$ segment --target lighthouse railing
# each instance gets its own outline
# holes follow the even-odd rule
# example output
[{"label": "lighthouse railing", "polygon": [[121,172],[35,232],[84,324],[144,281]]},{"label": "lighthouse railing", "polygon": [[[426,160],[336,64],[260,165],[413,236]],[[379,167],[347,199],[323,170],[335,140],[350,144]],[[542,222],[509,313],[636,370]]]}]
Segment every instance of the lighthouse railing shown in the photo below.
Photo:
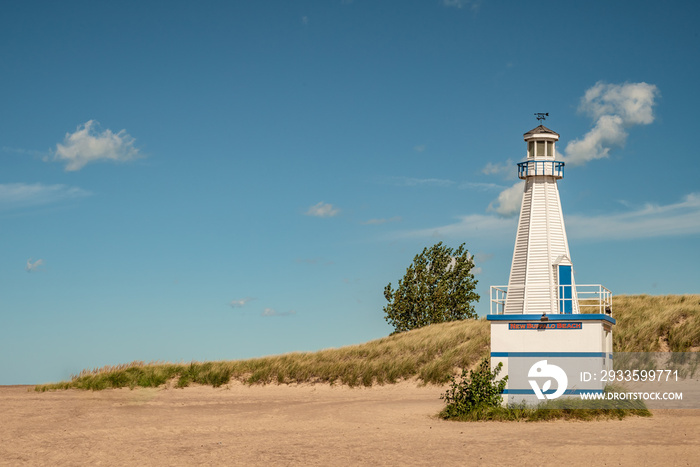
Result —
[{"label": "lighthouse railing", "polygon": [[[612,314],[612,292],[608,289],[600,284],[576,284],[574,288],[579,307],[580,313],[585,313]],[[504,313],[506,298],[508,289],[508,285],[500,285],[496,286],[490,286],[490,307],[489,314],[495,314],[499,315]]]},{"label": "lighthouse railing", "polygon": [[537,160],[528,160],[517,164],[518,168],[518,174],[519,178],[524,179],[531,176],[546,175],[553,176],[558,179],[564,178],[564,169],[565,163],[561,161]]},{"label": "lighthouse railing", "polygon": [[576,284],[577,296],[581,310],[581,313],[597,313],[601,314],[605,313],[610,314],[612,313],[612,293],[609,289],[599,284]]},{"label": "lighthouse railing", "polygon": [[498,286],[490,286],[490,314],[504,314],[505,303],[507,292],[508,286],[504,285],[500,285]]}]

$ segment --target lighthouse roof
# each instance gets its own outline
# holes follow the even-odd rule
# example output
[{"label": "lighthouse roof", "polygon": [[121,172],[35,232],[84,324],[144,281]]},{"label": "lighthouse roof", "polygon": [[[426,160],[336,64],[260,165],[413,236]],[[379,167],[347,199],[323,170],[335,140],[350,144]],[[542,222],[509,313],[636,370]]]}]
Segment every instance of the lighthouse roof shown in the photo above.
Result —
[{"label": "lighthouse roof", "polygon": [[533,136],[531,135],[540,134],[549,134],[554,135],[557,137],[561,136],[560,135],[552,130],[542,125],[539,125],[539,126],[531,130],[526,133],[524,133],[524,137]]}]

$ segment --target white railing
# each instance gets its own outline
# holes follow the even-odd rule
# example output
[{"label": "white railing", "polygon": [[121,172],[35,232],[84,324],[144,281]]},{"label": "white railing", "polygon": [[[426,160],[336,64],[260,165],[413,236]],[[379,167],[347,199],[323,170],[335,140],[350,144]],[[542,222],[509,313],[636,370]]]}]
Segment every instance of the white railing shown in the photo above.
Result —
[{"label": "white railing", "polygon": [[601,314],[605,313],[610,314],[612,313],[612,293],[609,289],[599,284],[576,284],[576,290],[580,308],[582,313],[597,313]]},{"label": "white railing", "polygon": [[[575,287],[578,304],[581,313],[587,313],[612,314],[612,292],[605,287],[599,284],[576,284]],[[489,314],[503,314],[504,310],[508,287],[507,285],[500,285],[496,286],[490,286],[490,309]]]},{"label": "white railing", "polygon": [[505,301],[507,293],[508,286],[501,285],[499,286],[490,286],[490,310],[489,314],[503,314],[505,305]]}]

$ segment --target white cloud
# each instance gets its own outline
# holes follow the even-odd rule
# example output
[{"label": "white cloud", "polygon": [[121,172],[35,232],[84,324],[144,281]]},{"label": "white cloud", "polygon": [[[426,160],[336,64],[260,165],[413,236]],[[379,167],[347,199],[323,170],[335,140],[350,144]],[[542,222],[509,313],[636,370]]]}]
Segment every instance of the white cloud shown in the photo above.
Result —
[{"label": "white cloud", "polygon": [[474,238],[490,238],[514,236],[516,231],[516,220],[511,218],[506,218],[492,215],[473,214],[459,217],[457,222],[451,224],[405,232],[398,234],[397,237],[410,238],[451,238],[455,239]]},{"label": "white cloud", "polygon": [[502,190],[506,188],[505,186],[499,184],[479,182],[465,182],[459,185],[459,189],[472,189],[480,191]]},{"label": "white cloud", "polygon": [[[390,183],[396,186],[405,187],[430,186],[439,187],[452,187],[458,183],[450,179],[429,178],[393,177],[392,177]],[[476,182],[463,182],[456,187],[459,189],[473,189],[481,191],[498,190],[506,188],[502,185],[492,183]]]},{"label": "white cloud", "polygon": [[475,253],[473,256],[474,261],[481,262],[485,262],[490,260],[494,257],[493,253],[488,253],[478,252],[480,253]]},{"label": "white cloud", "polygon": [[589,217],[578,215],[564,216],[569,238],[605,240],[624,240],[634,238],[646,238],[700,234],[700,193],[690,193],[681,202],[665,205],[648,204],[638,209],[626,212]]},{"label": "white cloud", "polygon": [[231,307],[236,308],[241,308],[245,306],[248,302],[255,300],[255,298],[249,297],[244,297],[246,298],[232,300],[229,304]]},{"label": "white cloud", "polygon": [[362,223],[364,225],[380,225],[385,223],[394,222],[398,222],[402,220],[401,216],[397,216],[390,218],[370,219]]},{"label": "white cloud", "polygon": [[524,181],[518,181],[512,186],[504,190],[499,194],[498,198],[490,203],[487,209],[487,211],[496,213],[504,217],[513,217],[518,214],[521,206],[524,187]]},{"label": "white cloud", "polygon": [[446,187],[455,184],[454,181],[445,179],[429,178],[422,179],[418,178],[400,177],[392,177],[393,182],[398,186],[439,186]]},{"label": "white cloud", "polygon": [[10,183],[8,184],[0,184],[0,209],[8,209],[25,207],[42,205],[89,196],[91,193],[82,189],[59,184],[51,185],[44,185],[40,183],[29,184],[21,183]]},{"label": "white cloud", "polygon": [[599,82],[587,90],[581,100],[578,110],[594,119],[594,127],[581,138],[570,141],[563,152],[561,159],[571,165],[581,165],[596,159],[607,158],[612,146],[624,146],[628,135],[627,128],[637,125],[648,125],[654,121],[653,108],[659,92],[656,86],[644,82],[638,83],[610,84]]},{"label": "white cloud", "polygon": [[310,207],[305,214],[310,216],[319,217],[333,217],[340,213],[340,209],[335,207],[331,204],[322,202],[320,202],[315,205]]},{"label": "white cloud", "polygon": [[264,316],[268,317],[287,316],[295,315],[297,313],[293,310],[292,310],[285,312],[279,312],[271,308],[265,308],[261,315]]},{"label": "white cloud", "polygon": [[134,145],[134,140],[124,129],[115,134],[110,130],[98,131],[99,123],[94,120],[90,120],[83,125],[79,125],[74,133],[67,133],[62,144],[58,142],[53,159],[66,163],[65,171],[75,171],[79,170],[89,163],[102,160],[123,161],[131,160],[140,156],[139,151]]},{"label": "white cloud", "polygon": [[[564,151],[558,151],[559,158],[572,165],[581,165],[596,159],[607,158],[612,147],[624,145],[628,136],[627,129],[635,125],[647,125],[654,121],[653,108],[659,92],[656,86],[642,82],[638,83],[610,84],[599,82],[584,93],[578,110],[590,116],[594,121],[594,127],[581,138],[570,141]],[[495,212],[505,217],[517,215],[520,207],[522,196],[522,184],[518,184],[504,190],[489,205],[486,211]],[[481,171],[486,174],[504,173],[506,165],[490,163]]]},{"label": "white cloud", "polygon": [[580,103],[579,110],[588,114],[595,119],[608,115],[619,115],[627,125],[649,124],[654,121],[653,113],[654,99],[659,94],[656,86],[644,82],[638,83],[610,84],[599,82],[591,88],[587,90]]},{"label": "white cloud", "polygon": [[562,153],[559,158],[571,165],[582,165],[592,160],[604,158],[608,157],[611,146],[623,146],[626,140],[627,136],[622,119],[618,116],[612,115],[601,116],[596,123],[595,127],[580,139],[576,139],[568,143],[563,155]]},{"label": "white cloud", "polygon": [[31,150],[20,148],[15,148],[4,146],[1,148],[5,152],[10,153],[14,153],[24,155],[36,156],[44,158],[48,156],[50,152],[43,151]]},{"label": "white cloud", "polygon": [[[632,238],[652,238],[687,235],[700,235],[700,193],[691,193],[680,202],[666,205],[648,204],[640,208],[618,213],[597,216],[573,215],[564,215],[568,238],[602,241],[611,240],[624,240]],[[489,215],[475,214],[461,217],[453,224],[400,233],[397,237],[424,238],[438,237],[459,239],[468,238],[514,238],[517,229],[516,219]]]},{"label": "white cloud", "polygon": [[512,159],[508,159],[505,163],[497,163],[495,164],[490,162],[482,169],[482,173],[489,175],[500,175],[506,177],[515,176],[517,171],[516,170],[516,165]]},{"label": "white cloud", "polygon": [[33,262],[32,262],[32,258],[28,259],[26,265],[25,270],[30,273],[39,270],[39,267],[43,265],[44,263],[43,259],[39,259]]}]

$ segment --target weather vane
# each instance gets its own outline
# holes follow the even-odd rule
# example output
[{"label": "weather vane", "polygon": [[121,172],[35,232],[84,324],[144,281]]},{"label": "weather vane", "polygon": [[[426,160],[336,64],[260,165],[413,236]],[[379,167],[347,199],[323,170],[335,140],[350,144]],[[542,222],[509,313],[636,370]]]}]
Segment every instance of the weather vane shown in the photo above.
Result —
[{"label": "weather vane", "polygon": [[548,115],[548,113],[536,113],[533,115],[535,115],[539,123],[540,122],[544,120],[545,120]]}]

